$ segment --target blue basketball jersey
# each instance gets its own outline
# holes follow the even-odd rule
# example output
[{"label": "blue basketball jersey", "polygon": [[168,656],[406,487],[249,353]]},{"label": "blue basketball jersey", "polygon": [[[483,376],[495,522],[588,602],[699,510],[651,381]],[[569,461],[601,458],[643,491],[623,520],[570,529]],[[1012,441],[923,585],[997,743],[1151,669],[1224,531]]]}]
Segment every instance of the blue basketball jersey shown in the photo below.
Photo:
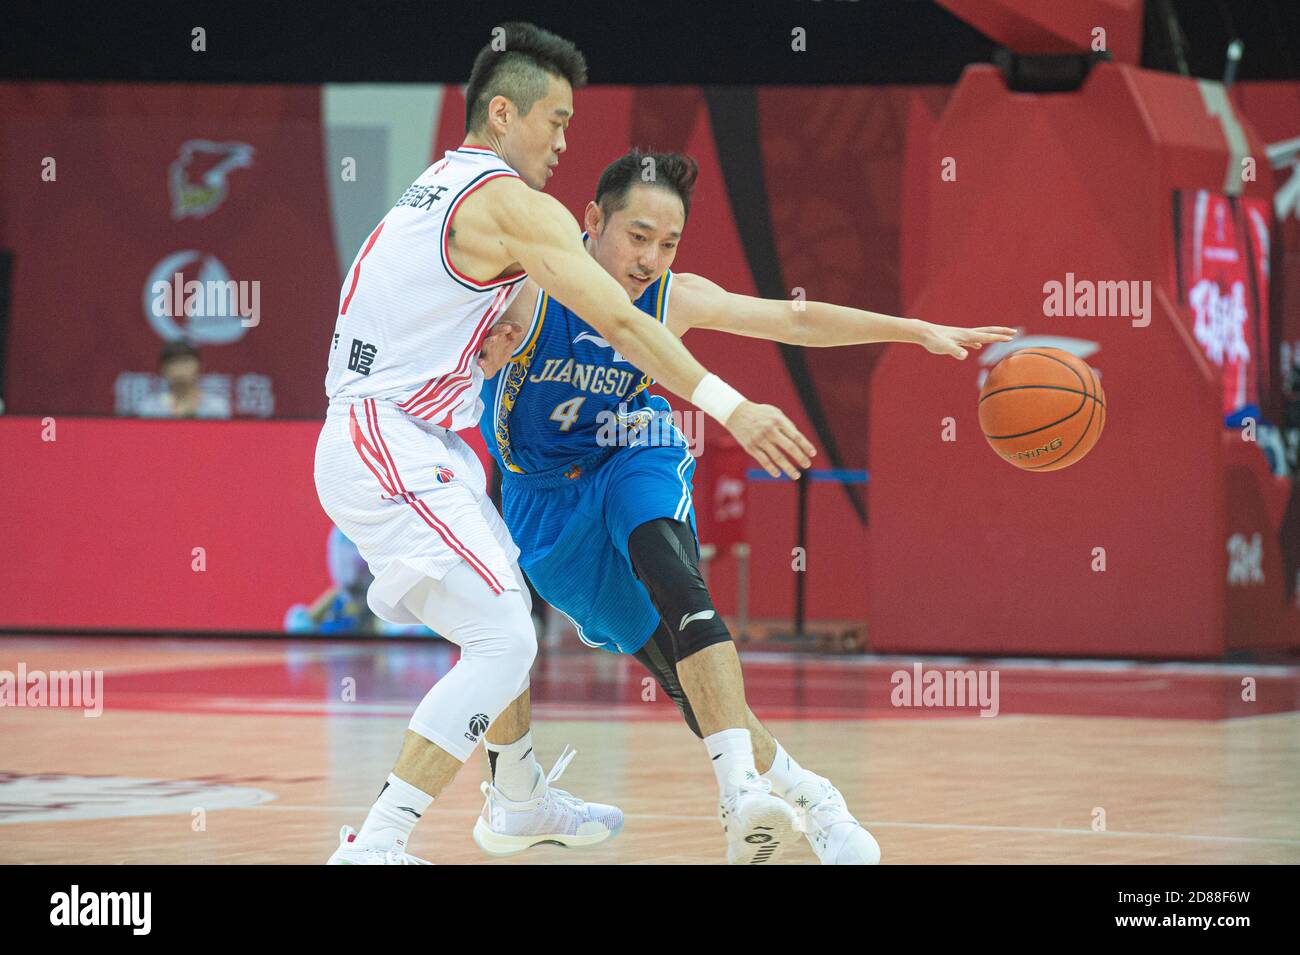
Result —
[{"label": "blue basketball jersey", "polygon": [[[486,410],[479,423],[488,448],[507,476],[562,470],[604,446],[648,424],[655,410],[667,411],[667,403],[661,398],[653,398],[646,389],[654,381],[635,367],[576,313],[539,290],[529,328],[509,364],[484,384],[483,401]],[[666,319],[672,274],[669,270],[641,293],[634,306],[663,323]]]}]

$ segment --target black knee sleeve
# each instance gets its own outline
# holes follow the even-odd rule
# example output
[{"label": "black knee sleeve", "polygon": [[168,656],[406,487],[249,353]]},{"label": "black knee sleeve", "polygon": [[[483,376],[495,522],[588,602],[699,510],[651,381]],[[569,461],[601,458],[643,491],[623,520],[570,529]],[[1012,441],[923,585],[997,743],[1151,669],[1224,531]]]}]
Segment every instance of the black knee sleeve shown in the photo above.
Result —
[{"label": "black knee sleeve", "polygon": [[688,524],[664,517],[640,525],[632,532],[627,546],[634,570],[645,587],[672,637],[675,662],[679,662],[692,654],[715,644],[730,641],[731,637],[720,615],[716,612],[708,590],[698,569],[698,553],[694,536]]},{"label": "black knee sleeve", "polygon": [[643,647],[633,655],[653,675],[657,683],[677,706],[689,728],[698,737],[703,737],[697,720],[682,688],[677,673],[673,637],[666,625],[662,622]]}]

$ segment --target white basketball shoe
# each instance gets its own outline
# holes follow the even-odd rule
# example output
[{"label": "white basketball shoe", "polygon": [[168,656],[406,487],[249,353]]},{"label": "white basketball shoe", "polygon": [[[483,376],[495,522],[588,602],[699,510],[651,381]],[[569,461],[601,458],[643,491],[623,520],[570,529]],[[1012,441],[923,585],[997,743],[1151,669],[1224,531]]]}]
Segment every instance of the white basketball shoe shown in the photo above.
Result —
[{"label": "white basketball shoe", "polygon": [[486,854],[494,856],[512,855],[537,845],[550,844],[566,847],[589,847],[603,842],[620,833],[624,822],[623,812],[615,806],[587,802],[553,786],[577,753],[567,747],[545,777],[538,770],[538,780],[527,801],[510,801],[492,784],[485,782],[480,787],[485,797],[485,805],[473,831],[473,839]]},{"label": "white basketball shoe", "polygon": [[397,850],[383,850],[360,845],[355,841],[357,833],[351,827],[343,826],[339,833],[340,842],[339,846],[327,861],[328,865],[431,865],[434,864]]},{"label": "white basketball shoe", "polygon": [[841,793],[825,778],[810,772],[807,777],[784,794],[784,799],[798,812],[800,829],[804,832],[813,850],[822,864],[845,865],[867,865],[878,864],[880,859],[880,847],[874,838],[849,811]]},{"label": "white basketball shoe", "polygon": [[797,836],[797,814],[792,807],[771,792],[771,783],[765,779],[738,769],[730,781],[729,793],[719,805],[719,818],[726,834],[728,846],[727,860],[729,864],[744,865],[775,863]]}]

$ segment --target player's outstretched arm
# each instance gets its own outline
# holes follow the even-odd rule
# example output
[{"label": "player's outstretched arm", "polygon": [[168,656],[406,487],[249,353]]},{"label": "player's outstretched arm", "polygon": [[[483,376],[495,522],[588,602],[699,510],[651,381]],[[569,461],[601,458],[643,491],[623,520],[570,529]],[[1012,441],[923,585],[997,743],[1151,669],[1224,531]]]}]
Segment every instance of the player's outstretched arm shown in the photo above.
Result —
[{"label": "player's outstretched arm", "polygon": [[673,393],[689,401],[722,423],[770,474],[798,478],[800,469],[810,467],[815,448],[777,407],[750,402],[703,367],[669,330],[635,307],[619,284],[595,262],[582,245],[577,222],[557,200],[510,180],[500,180],[492,208],[494,223],[509,256],[520,264],[536,284],[590,323],[615,349]]},{"label": "player's outstretched arm", "polygon": [[626,293],[591,257],[582,246],[578,224],[556,199],[511,181],[501,181],[493,208],[496,227],[509,254],[528,272],[529,278],[554,298],[579,314],[631,362],[678,396],[688,397],[708,372],[667,330],[631,304]]},{"label": "player's outstretched arm", "polygon": [[821,347],[870,343],[893,342],[920,344],[932,353],[964,359],[969,348],[979,349],[983,344],[1010,340],[1017,333],[1014,329],[996,326],[973,328],[948,326],[820,302],[772,300],[732,293],[695,274],[676,274],[674,280],[669,325],[678,335],[690,328],[707,328],[795,345]]}]

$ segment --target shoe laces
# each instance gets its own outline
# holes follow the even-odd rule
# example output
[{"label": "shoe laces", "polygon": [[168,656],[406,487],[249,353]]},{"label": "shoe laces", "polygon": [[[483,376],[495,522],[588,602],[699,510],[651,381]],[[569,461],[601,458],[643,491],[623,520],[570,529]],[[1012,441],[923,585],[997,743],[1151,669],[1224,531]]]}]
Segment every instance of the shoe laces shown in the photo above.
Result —
[{"label": "shoe laces", "polygon": [[572,749],[566,744],[560,756],[546,776],[546,791],[547,795],[575,810],[579,809],[584,805],[583,800],[562,789],[555,788],[553,784],[560,778],[577,753],[576,749]]},{"label": "shoe laces", "polygon": [[[578,810],[584,805],[584,801],[568,792],[552,786],[562,775],[577,753],[576,749],[571,749],[567,743],[545,778],[545,786],[541,800],[560,803],[574,810]],[[504,800],[510,802],[493,783],[485,781],[479,786],[486,799],[485,812],[490,812],[490,804],[494,794]]]},{"label": "shoe laces", "polygon": [[433,863],[418,858],[397,850],[387,850],[384,854],[386,864],[415,865],[432,865]]},{"label": "shoe laces", "polygon": [[849,811],[842,795],[837,788],[828,782],[823,783],[825,793],[822,799],[805,808],[798,811],[805,824],[805,832],[824,840],[828,838],[830,830],[836,823],[847,823],[852,821],[851,817],[846,819]]},{"label": "shoe laces", "polygon": [[738,800],[742,795],[759,794],[771,794],[771,781],[761,776],[757,776],[753,779],[744,779],[728,794],[721,807],[726,814],[733,811]]}]

